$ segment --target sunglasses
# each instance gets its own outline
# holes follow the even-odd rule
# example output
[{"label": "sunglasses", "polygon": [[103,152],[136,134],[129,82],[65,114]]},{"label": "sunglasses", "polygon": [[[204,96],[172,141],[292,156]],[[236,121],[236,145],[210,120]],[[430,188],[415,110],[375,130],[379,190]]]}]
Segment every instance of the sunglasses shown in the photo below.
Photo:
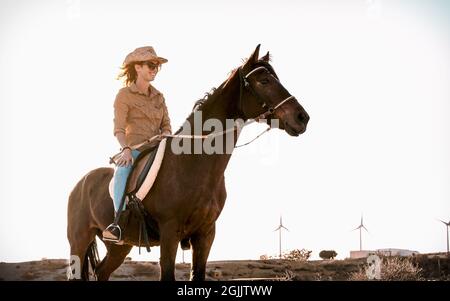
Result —
[{"label": "sunglasses", "polygon": [[150,70],[155,70],[159,71],[160,67],[160,65],[149,61],[144,61],[146,62],[142,62],[141,65],[147,65]]}]

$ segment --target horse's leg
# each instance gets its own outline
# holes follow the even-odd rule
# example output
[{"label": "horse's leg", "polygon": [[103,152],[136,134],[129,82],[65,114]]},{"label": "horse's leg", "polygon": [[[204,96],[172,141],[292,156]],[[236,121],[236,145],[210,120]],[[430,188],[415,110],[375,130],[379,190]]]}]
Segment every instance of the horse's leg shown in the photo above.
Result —
[{"label": "horse's leg", "polygon": [[196,233],[191,237],[192,251],[193,252],[192,257],[191,281],[205,281],[206,266],[207,260],[215,235],[215,222],[210,227],[203,231]]},{"label": "horse's leg", "polygon": [[122,264],[127,256],[131,250],[133,246],[129,245],[118,245],[106,243],[107,253],[104,259],[100,263],[96,269],[95,273],[96,273],[98,281],[107,281],[112,273]]},{"label": "horse's leg", "polygon": [[[84,270],[89,268],[89,266],[85,266],[86,263],[85,260],[87,254],[88,248],[91,243],[95,238],[95,232],[87,230],[88,231],[75,231],[69,234],[70,251],[71,259],[72,260],[74,259],[73,256],[76,256],[79,261],[79,266],[77,266],[77,262],[74,262],[75,266],[70,267],[74,269],[72,274],[74,278],[70,278],[69,280],[82,280],[86,281],[89,280],[85,275]],[[76,278],[79,274],[80,278]]]},{"label": "horse's leg", "polygon": [[166,225],[163,227],[161,227],[160,234],[160,253],[161,251],[160,260],[160,281],[175,281],[175,262],[179,239],[177,235],[176,226],[170,225]]}]

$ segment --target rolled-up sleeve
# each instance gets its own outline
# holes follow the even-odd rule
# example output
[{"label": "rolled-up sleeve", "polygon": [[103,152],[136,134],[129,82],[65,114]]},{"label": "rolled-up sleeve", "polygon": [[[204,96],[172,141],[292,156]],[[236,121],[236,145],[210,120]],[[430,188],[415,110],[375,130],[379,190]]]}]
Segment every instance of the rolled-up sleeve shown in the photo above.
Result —
[{"label": "rolled-up sleeve", "polygon": [[126,133],[126,127],[129,108],[128,104],[125,101],[124,95],[123,94],[119,92],[116,97],[114,104],[114,136],[118,133]]},{"label": "rolled-up sleeve", "polygon": [[163,96],[162,108],[163,106],[163,116],[161,124],[161,132],[172,132],[170,120],[167,107]]}]

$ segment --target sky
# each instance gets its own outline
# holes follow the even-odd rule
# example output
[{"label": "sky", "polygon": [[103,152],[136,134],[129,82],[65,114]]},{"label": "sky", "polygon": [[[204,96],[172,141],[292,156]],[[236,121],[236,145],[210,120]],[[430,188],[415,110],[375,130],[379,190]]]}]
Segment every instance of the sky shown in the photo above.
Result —
[{"label": "sky", "polygon": [[[282,251],[305,248],[313,251],[312,258],[316,260],[321,249],[336,250],[339,258],[347,258],[350,250],[359,250],[359,233],[351,230],[358,226],[362,213],[368,233],[363,233],[363,249],[401,248],[425,252],[446,251],[445,226],[436,219],[450,220],[450,5],[444,1],[383,1],[379,0],[317,1],[83,1],[18,1],[7,0],[0,3],[0,261],[10,262],[69,257],[69,246],[66,236],[68,195],[80,178],[89,171],[101,166],[109,166],[108,158],[120,148],[113,135],[113,101],[122,84],[116,77],[125,56],[139,46],[153,45],[158,55],[169,59],[153,83],[164,94],[174,130],[181,126],[196,100],[225,80],[232,69],[238,66],[261,44],[261,54],[271,51],[273,66],[285,87],[299,100],[311,117],[307,131],[298,138],[275,129],[246,147],[236,149],[225,173],[228,196],[224,209],[217,222],[216,235],[209,260],[258,259],[261,254],[278,255],[278,235],[275,231],[281,215],[289,232],[283,232]],[[159,248],[155,247],[150,254],[134,248],[130,255],[134,260],[159,260]],[[252,124],[240,135],[239,144],[253,139],[265,126]],[[185,260],[190,261],[190,253],[185,251]],[[181,261],[182,254],[179,250],[176,260]]]}]

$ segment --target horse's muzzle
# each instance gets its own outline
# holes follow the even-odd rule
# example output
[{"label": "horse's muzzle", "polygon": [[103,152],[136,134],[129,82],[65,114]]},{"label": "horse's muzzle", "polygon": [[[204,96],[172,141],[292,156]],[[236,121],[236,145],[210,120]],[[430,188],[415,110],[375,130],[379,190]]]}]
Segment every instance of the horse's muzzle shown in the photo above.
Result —
[{"label": "horse's muzzle", "polygon": [[306,131],[307,125],[309,121],[310,117],[304,109],[300,107],[294,115],[293,113],[293,117],[288,119],[284,123],[284,128],[287,133],[292,136],[298,136]]}]

